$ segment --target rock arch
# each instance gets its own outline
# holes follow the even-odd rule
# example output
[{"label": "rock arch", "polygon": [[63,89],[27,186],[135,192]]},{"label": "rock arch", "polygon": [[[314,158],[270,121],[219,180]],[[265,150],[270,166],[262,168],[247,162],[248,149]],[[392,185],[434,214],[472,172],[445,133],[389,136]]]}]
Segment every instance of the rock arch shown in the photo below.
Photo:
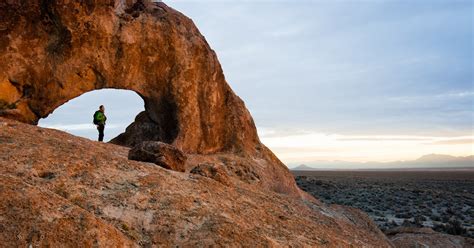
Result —
[{"label": "rock arch", "polygon": [[259,161],[260,165],[249,166],[260,178],[260,183],[266,188],[294,195],[300,194],[289,171],[259,140],[253,120],[241,99],[237,97],[226,82],[216,55],[190,19],[164,4],[141,0],[76,1],[66,0],[53,1],[49,0],[17,1],[13,0],[0,2],[0,116],[14,119],[33,124],[67,101],[89,91],[106,88],[133,90],[145,101],[145,112],[140,114],[126,134],[116,142],[130,145],[126,137],[133,137],[137,140],[145,140],[150,138],[148,134],[139,136],[140,125],[153,125],[168,136],[156,135],[190,154],[206,154],[229,153]]},{"label": "rock arch", "polygon": [[95,141],[98,137],[98,133],[92,122],[92,114],[97,111],[100,105],[105,105],[106,113],[108,120],[104,140],[110,141],[113,138],[124,132],[125,128],[133,122],[138,114],[144,111],[144,102],[142,98],[133,91],[128,90],[106,89],[101,89],[88,92],[70,100],[57,108],[48,116],[39,120],[37,125],[41,127],[59,129],[74,135],[80,136]]}]

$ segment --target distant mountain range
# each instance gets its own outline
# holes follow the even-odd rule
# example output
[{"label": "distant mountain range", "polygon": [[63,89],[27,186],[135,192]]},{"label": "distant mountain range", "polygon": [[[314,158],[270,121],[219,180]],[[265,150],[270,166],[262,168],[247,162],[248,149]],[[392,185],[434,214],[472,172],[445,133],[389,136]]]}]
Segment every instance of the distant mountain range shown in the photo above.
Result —
[{"label": "distant mountain range", "polygon": [[474,156],[456,157],[456,156],[437,154],[428,154],[430,155],[425,155],[415,160],[407,161],[381,162],[367,162],[363,163],[359,162],[335,161],[318,161],[306,164],[302,164],[293,168],[290,168],[291,170],[300,171],[323,170],[338,169],[440,169],[447,168],[445,169],[464,168],[474,168]]}]

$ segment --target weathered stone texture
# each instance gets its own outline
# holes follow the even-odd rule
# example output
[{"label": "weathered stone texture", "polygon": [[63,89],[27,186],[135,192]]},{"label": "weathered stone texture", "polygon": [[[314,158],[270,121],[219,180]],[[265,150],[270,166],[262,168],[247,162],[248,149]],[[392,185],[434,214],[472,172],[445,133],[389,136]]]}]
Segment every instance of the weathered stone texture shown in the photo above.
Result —
[{"label": "weathered stone texture", "polygon": [[128,158],[132,160],[140,161],[145,162],[150,162],[160,166],[164,168],[172,170],[182,172],[186,172],[185,163],[187,158],[185,154],[181,151],[175,147],[168,144],[162,142],[150,141],[144,141],[131,149],[128,154]]},{"label": "weathered stone texture", "polygon": [[[69,100],[96,89],[110,88],[131,90],[139,94],[145,102],[145,109],[127,129],[124,133],[111,141],[116,144],[132,147],[144,141],[161,141],[172,145],[189,154],[236,154],[239,160],[254,161],[235,171],[238,177],[249,181],[259,177],[258,182],[262,187],[297,197],[302,196],[288,170],[259,140],[253,119],[240,98],[236,96],[227,83],[216,55],[190,19],[164,4],[141,0],[104,0],[100,1],[42,0],[23,1],[11,0],[0,2],[0,116],[36,125],[40,118],[46,117],[55,109]],[[232,167],[237,167],[236,163],[229,161]]]}]

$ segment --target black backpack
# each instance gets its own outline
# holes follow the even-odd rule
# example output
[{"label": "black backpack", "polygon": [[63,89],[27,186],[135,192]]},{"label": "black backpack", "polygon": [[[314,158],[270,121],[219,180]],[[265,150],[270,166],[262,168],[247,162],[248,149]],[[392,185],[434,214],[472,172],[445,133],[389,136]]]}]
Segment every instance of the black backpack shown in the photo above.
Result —
[{"label": "black backpack", "polygon": [[96,111],[93,116],[93,123],[94,125],[98,125],[99,123],[100,122],[96,119],[97,113],[99,111]]}]

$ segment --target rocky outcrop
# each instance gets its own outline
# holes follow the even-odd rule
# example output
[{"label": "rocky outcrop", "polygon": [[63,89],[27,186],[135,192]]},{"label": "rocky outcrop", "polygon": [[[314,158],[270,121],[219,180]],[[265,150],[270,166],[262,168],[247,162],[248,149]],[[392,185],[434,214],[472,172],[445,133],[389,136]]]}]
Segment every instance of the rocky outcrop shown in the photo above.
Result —
[{"label": "rocky outcrop", "polygon": [[[313,201],[305,201],[264,189],[257,183],[247,183],[234,177],[228,177],[233,186],[226,186],[214,179],[196,174],[178,172],[127,159],[129,148],[80,138],[57,130],[40,128],[0,117],[0,243],[2,247],[76,246],[97,247],[253,247],[391,247],[380,232],[367,228],[370,219],[363,213],[354,214],[355,209],[335,208]],[[186,167],[191,168],[203,163],[201,155],[189,156]],[[221,163],[226,159],[215,157],[215,163]],[[204,165],[201,171],[207,171]]]},{"label": "rocky outcrop", "polygon": [[162,167],[168,169],[181,172],[186,172],[185,164],[187,157],[180,150],[173,146],[161,142],[151,141],[144,141],[133,148],[129,151],[128,156],[129,159],[138,161],[149,162],[153,163]]},{"label": "rocky outcrop", "polygon": [[114,139],[114,143],[132,147],[144,141],[161,141],[172,145],[189,154],[221,156],[223,164],[231,168],[232,174],[245,181],[255,182],[264,188],[301,198],[302,192],[298,189],[290,172],[259,140],[253,120],[241,99],[235,95],[227,83],[216,55],[190,19],[162,3],[155,3],[145,0],[110,0],[104,1],[34,0],[30,1],[10,0],[0,2],[0,116],[36,125],[40,118],[46,117],[55,109],[69,100],[95,89],[111,88],[132,90],[141,96],[145,103],[145,112],[140,113],[124,134]]},{"label": "rocky outcrop", "polygon": [[192,169],[190,173],[210,178],[215,180],[227,186],[231,185],[230,181],[231,181],[227,174],[222,168],[221,166],[214,164],[206,163],[202,163],[204,164],[200,164]]},{"label": "rocky outcrop", "polygon": [[157,141],[172,142],[172,138],[167,135],[171,134],[165,131],[162,127],[150,119],[146,111],[143,111],[136,116],[134,122],[127,127],[125,132],[112,139],[110,143],[129,147],[133,147],[139,144],[144,141]]},{"label": "rocky outcrop", "polygon": [[[0,5],[0,33],[2,42],[0,48],[0,85],[5,91],[0,92],[1,115],[34,124],[41,118],[48,116],[54,109],[71,99],[92,90],[106,88],[126,89],[137,92],[144,100],[146,117],[136,119],[154,122],[154,138],[167,143],[172,143],[186,152],[206,154],[224,151],[245,151],[255,153],[255,148],[259,143],[253,121],[243,102],[232,91],[226,82],[216,55],[190,19],[162,3],[154,3],[144,0],[86,1],[56,1],[35,0],[31,1],[3,1]],[[137,137],[134,130],[129,130],[130,136]]]}]

